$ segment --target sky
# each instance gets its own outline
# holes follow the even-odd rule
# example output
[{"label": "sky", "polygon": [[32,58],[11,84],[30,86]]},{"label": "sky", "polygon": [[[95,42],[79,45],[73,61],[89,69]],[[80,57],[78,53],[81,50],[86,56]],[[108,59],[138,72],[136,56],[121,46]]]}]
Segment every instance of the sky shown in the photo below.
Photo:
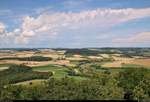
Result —
[{"label": "sky", "polygon": [[150,0],[0,0],[0,48],[74,48],[97,47],[150,47]]}]

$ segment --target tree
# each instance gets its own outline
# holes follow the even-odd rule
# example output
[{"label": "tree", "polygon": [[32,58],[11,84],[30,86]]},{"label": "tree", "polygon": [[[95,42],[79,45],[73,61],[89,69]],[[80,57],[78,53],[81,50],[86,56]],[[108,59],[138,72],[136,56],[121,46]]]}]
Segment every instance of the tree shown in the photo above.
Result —
[{"label": "tree", "polygon": [[149,73],[145,75],[142,81],[140,81],[140,82],[135,88],[133,91],[134,99],[138,100],[149,99],[150,99],[150,76],[149,78],[150,74],[150,73]]},{"label": "tree", "polygon": [[133,90],[136,86],[136,84],[137,86],[139,82],[143,80],[145,74],[149,73],[150,72],[146,69],[142,68],[126,68],[125,70],[119,73],[119,77],[116,79],[119,80],[119,86],[124,88],[125,94],[125,99],[133,99]]}]

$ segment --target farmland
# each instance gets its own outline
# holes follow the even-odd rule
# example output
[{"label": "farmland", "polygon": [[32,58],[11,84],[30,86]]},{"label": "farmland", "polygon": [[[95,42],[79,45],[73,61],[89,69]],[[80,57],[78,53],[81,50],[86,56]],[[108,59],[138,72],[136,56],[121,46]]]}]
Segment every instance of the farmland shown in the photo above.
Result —
[{"label": "farmland", "polygon": [[[80,94],[82,93],[81,90],[74,90],[73,87],[86,89],[87,87],[91,88],[99,88],[91,83],[96,83],[102,87],[99,91],[104,93],[108,91],[108,90],[113,92],[119,96],[117,97],[113,96],[114,94],[111,97],[112,99],[124,99],[126,94],[133,93],[126,98],[128,99],[139,99],[141,96],[137,94],[138,89],[136,89],[137,87],[141,88],[140,86],[136,86],[143,82],[143,80],[149,81],[148,75],[150,75],[150,49],[146,48],[100,48],[86,48],[82,49],[25,49],[4,49],[0,50],[0,78],[2,85],[12,88],[22,88],[22,90],[28,90],[31,88],[35,88],[40,87],[41,91],[45,94],[47,94],[42,91],[49,90],[44,88],[48,86],[58,89],[50,93],[52,99],[58,99],[51,94],[57,93],[56,96],[64,92],[56,93],[62,89],[65,93],[70,86],[71,92],[75,91]],[[74,96],[70,96],[72,97],[64,96],[70,98],[82,99],[84,97]],[[1,89],[5,91],[12,92],[12,90],[2,87]],[[96,95],[94,96],[90,96],[94,99],[102,97]],[[107,88],[110,83],[112,89],[107,89]],[[40,96],[47,100],[48,97]],[[59,96],[60,99],[63,99],[63,96]],[[112,90],[114,86],[117,90]],[[66,88],[62,86],[67,84]],[[148,83],[146,87],[150,87]],[[83,88],[83,85],[88,86]],[[5,94],[2,91],[1,95]],[[82,95],[88,94],[87,92]],[[55,83],[55,86],[51,85]],[[101,90],[105,88],[107,90]],[[107,98],[111,98],[106,95]],[[11,98],[13,96],[7,96]],[[18,97],[22,99],[20,95]],[[27,98],[29,96],[23,96]],[[84,96],[88,99],[89,97]],[[128,86],[128,81],[130,82]],[[140,89],[144,91],[144,89]],[[145,94],[148,95],[150,94]]]}]

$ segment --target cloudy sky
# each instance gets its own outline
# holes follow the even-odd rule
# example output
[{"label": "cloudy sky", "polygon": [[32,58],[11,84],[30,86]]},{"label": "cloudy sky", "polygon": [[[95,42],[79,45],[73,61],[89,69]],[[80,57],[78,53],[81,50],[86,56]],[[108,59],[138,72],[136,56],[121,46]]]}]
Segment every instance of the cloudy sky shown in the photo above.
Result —
[{"label": "cloudy sky", "polygon": [[94,47],[150,47],[150,0],[0,0],[0,48],[9,48],[24,47],[37,48],[41,47],[58,48],[58,47],[65,48],[71,48]]}]

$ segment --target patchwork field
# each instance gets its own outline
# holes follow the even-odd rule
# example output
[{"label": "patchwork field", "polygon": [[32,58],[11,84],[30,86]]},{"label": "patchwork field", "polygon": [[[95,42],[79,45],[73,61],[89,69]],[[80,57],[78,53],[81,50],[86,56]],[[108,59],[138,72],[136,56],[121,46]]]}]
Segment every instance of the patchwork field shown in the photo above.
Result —
[{"label": "patchwork field", "polygon": [[[143,54],[137,54],[135,49],[135,53],[130,54],[130,49],[126,50],[122,49],[60,49],[31,49],[29,50],[0,50],[0,71],[10,70],[9,69],[9,67],[14,64],[17,65],[24,65],[30,67],[34,73],[52,73],[52,77],[59,79],[64,77],[68,77],[78,79],[76,80],[88,79],[88,74],[92,72],[90,71],[97,72],[101,72],[105,71],[114,72],[119,72],[127,67],[134,68],[138,68],[142,67],[149,68],[150,66],[150,59],[147,55],[147,52],[145,56],[144,51],[144,49],[140,49],[143,51]],[[22,83],[26,83],[26,80],[25,82]]]}]

